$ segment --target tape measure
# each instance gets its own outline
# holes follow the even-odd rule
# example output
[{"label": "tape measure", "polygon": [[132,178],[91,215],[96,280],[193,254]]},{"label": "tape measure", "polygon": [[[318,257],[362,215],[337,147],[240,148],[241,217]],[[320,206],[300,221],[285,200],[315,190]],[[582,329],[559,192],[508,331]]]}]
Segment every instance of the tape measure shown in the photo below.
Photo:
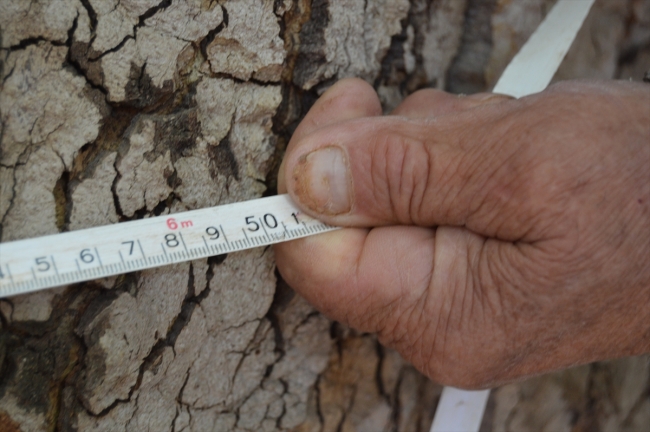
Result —
[{"label": "tape measure", "polygon": [[0,244],[0,297],[16,295],[41,289],[74,283],[191,260],[253,248],[312,235],[336,229],[310,217],[299,210],[286,194],[249,201],[149,218],[18,241]]}]

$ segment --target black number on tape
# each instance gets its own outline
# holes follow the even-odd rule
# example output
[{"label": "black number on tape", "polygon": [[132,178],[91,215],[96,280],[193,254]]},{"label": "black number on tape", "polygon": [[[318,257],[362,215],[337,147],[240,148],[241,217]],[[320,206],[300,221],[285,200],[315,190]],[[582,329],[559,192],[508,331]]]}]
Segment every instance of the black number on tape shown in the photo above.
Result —
[{"label": "black number on tape", "polygon": [[47,257],[39,257],[35,259],[35,261],[37,266],[37,270],[41,272],[45,272],[49,270],[51,267],[50,263],[48,262]]},{"label": "black number on tape", "polygon": [[214,227],[211,226],[206,229],[206,233],[207,233],[211,240],[216,240],[218,239],[220,235],[219,230],[215,227]]},{"label": "black number on tape", "polygon": [[274,215],[269,213],[264,215],[263,220],[266,226],[272,229],[278,227],[278,223]]},{"label": "black number on tape", "polygon": [[126,241],[121,243],[122,244],[130,244],[129,249],[129,255],[132,255],[134,247],[134,241]]},{"label": "black number on tape", "polygon": [[[254,220],[254,216],[249,216],[245,218],[245,221],[248,226],[249,224],[248,230],[252,232],[258,231],[260,228],[259,224]],[[253,227],[255,228],[251,228],[251,224]]]},{"label": "black number on tape", "polygon": [[178,240],[177,239],[175,234],[166,234],[165,237],[166,245],[171,248],[176,247],[180,244]]},{"label": "black number on tape", "polygon": [[83,249],[80,254],[80,258],[83,262],[88,264],[93,262],[95,258],[94,257],[92,253],[91,254],[90,249]]}]

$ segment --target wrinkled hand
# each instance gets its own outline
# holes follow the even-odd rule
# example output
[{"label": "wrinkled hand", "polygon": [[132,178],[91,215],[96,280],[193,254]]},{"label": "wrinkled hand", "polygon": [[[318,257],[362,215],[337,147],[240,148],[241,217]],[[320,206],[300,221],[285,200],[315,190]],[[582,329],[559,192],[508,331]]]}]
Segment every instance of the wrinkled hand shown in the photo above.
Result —
[{"label": "wrinkled hand", "polygon": [[390,116],[382,116],[378,99],[371,86],[352,78],[337,83],[318,100],[293,135],[280,171],[279,192],[288,191],[303,211],[326,222],[350,228],[277,245],[277,265],[286,281],[328,316],[362,331],[377,332],[382,343],[394,348],[426,375],[443,384],[474,388],[487,387],[526,376],[588,362],[650,351],[650,85],[624,82],[566,82],[535,95],[517,100],[485,93],[462,98],[430,89],[411,94]]}]

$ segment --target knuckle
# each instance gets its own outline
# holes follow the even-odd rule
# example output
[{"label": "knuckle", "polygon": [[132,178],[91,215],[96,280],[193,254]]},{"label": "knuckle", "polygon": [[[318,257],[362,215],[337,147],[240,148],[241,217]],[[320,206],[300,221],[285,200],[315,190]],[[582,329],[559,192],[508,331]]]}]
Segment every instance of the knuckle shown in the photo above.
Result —
[{"label": "knuckle", "polygon": [[421,219],[420,214],[425,201],[425,196],[430,170],[430,159],[426,144],[421,140],[398,133],[387,133],[374,147],[372,156],[370,182],[369,189],[374,200],[383,204],[382,213],[382,218],[398,222],[402,224],[417,224]]}]

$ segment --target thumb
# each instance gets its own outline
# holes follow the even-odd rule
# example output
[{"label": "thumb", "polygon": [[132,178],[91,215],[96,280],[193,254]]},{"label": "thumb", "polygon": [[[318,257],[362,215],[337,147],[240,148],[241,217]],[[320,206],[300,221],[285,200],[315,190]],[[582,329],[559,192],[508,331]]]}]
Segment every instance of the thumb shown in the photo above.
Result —
[{"label": "thumb", "polygon": [[[348,226],[373,226],[395,224],[413,224],[423,226],[448,225],[464,226],[477,225],[477,232],[487,235],[487,223],[509,206],[515,206],[520,212],[523,206],[516,201],[520,195],[523,201],[529,194],[515,190],[518,186],[513,178],[519,170],[510,169],[508,163],[519,146],[511,145],[502,139],[507,133],[511,123],[507,113],[513,112],[512,101],[480,107],[431,120],[391,116],[358,119],[321,129],[303,138],[285,158],[285,165],[288,191],[304,211],[330,224]],[[511,232],[506,237],[520,238],[521,232]]]}]

